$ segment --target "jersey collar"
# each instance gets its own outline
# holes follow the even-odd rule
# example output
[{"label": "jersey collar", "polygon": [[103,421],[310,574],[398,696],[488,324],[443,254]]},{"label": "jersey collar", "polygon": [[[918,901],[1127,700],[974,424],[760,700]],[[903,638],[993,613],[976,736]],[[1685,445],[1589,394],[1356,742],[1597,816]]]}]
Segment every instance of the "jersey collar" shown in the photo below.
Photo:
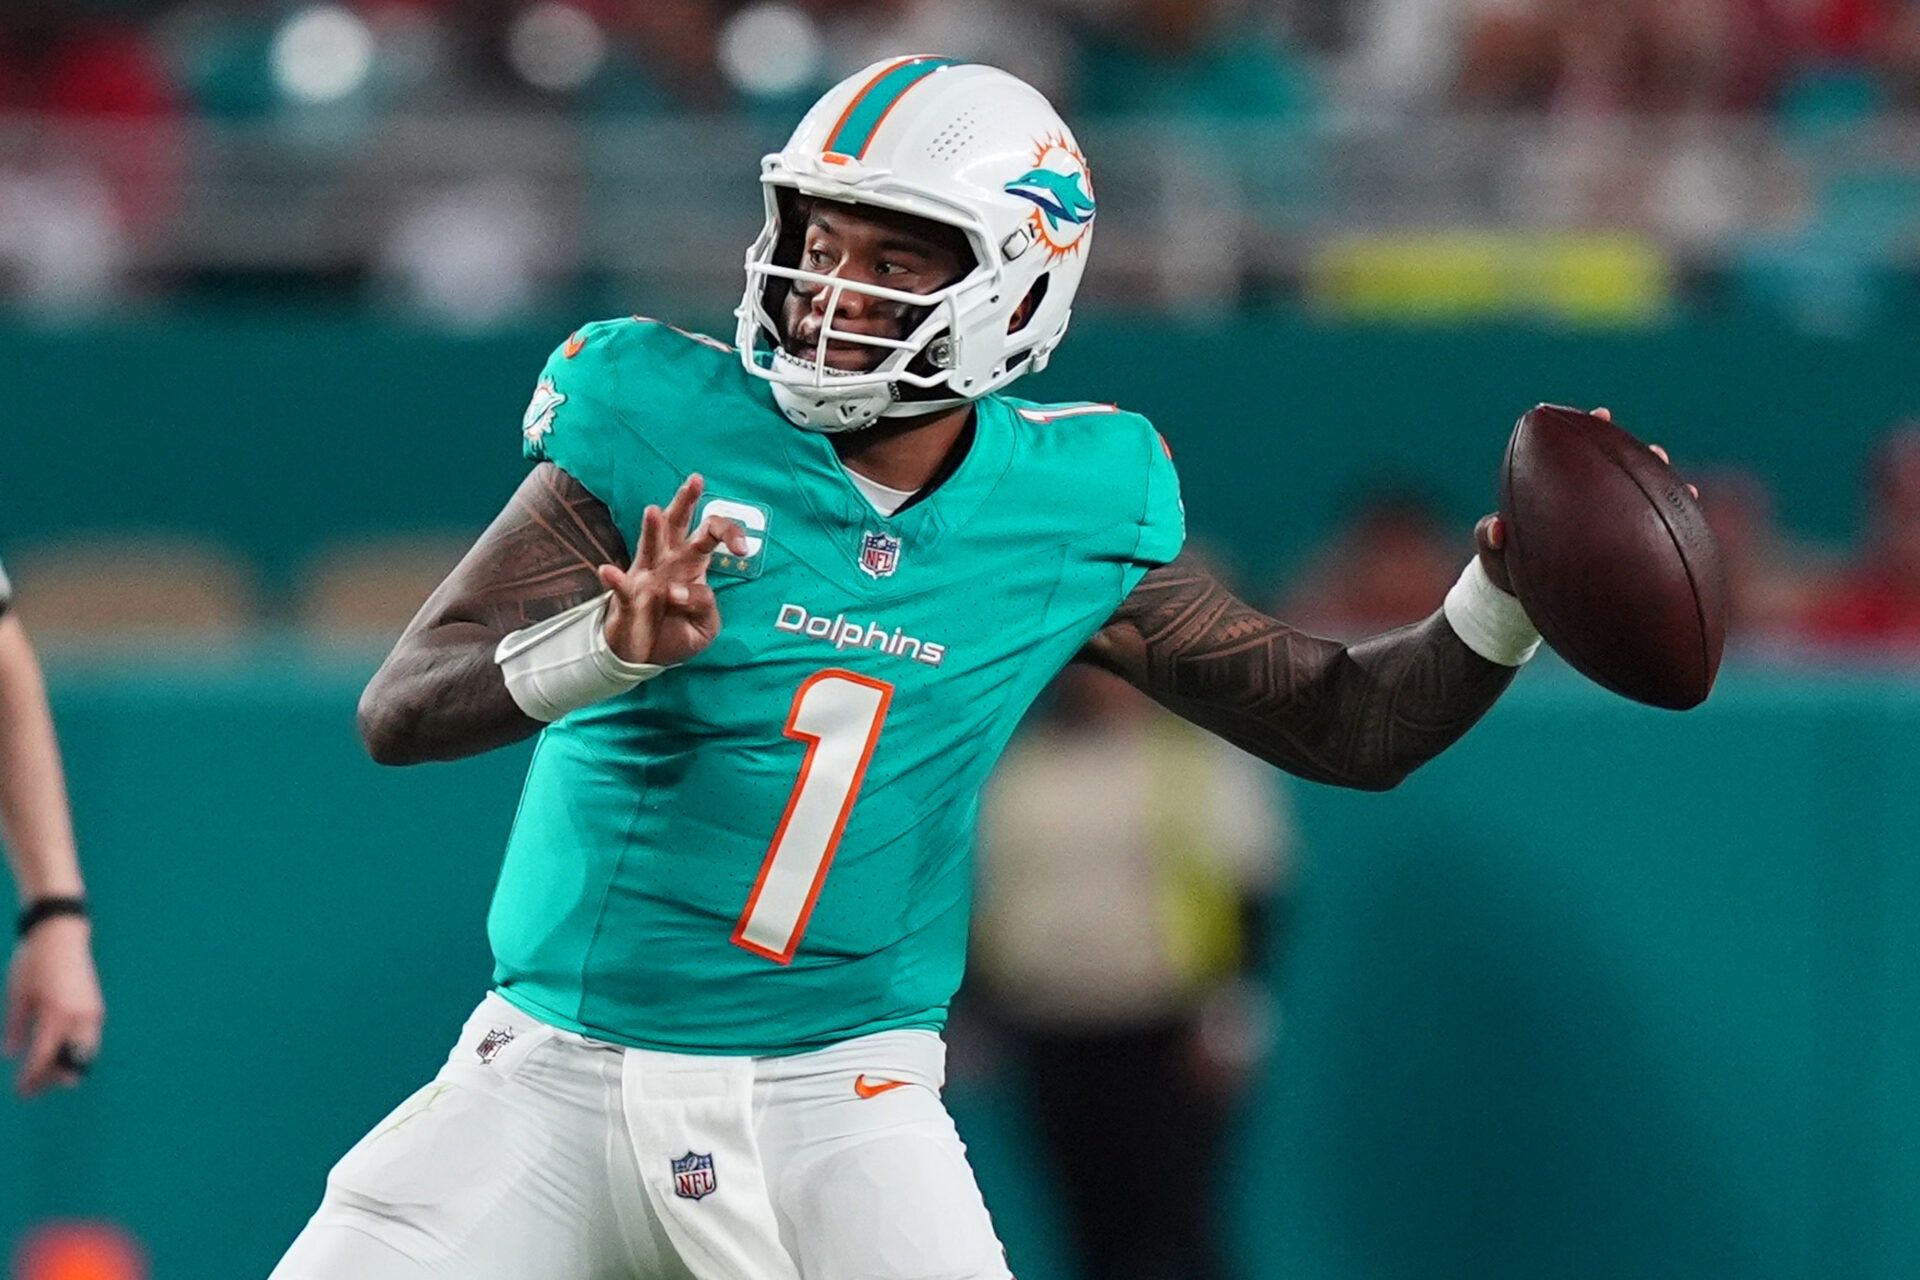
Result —
[{"label": "jersey collar", "polygon": [[843,467],[828,435],[800,430],[782,422],[787,460],[798,489],[823,525],[847,531],[849,570],[862,587],[874,588],[879,582],[860,573],[852,560],[862,532],[882,532],[901,539],[904,556],[915,559],[933,549],[954,532],[964,527],[983,505],[1011,464],[1015,430],[1010,410],[994,395],[976,401],[974,438],[964,460],[932,493],[890,516],[881,516],[859,491]]}]

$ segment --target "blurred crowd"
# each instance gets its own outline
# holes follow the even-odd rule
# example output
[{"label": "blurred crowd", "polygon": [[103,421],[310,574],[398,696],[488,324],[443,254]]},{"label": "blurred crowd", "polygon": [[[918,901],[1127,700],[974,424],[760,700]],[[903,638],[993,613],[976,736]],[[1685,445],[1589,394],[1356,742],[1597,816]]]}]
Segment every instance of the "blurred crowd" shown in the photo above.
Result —
[{"label": "blurred crowd", "polygon": [[938,51],[1001,65],[1043,87],[1068,113],[1285,113],[1337,102],[1369,109],[1464,109],[1603,113],[1800,110],[1815,96],[1893,110],[1920,104],[1920,6],[1909,0],[1022,0],[336,0],[332,3],[239,4],[233,0],[16,0],[0,14],[0,109],[72,115],[247,117],[365,95],[387,108],[561,104],[621,112],[716,112],[770,99],[803,101],[864,63],[905,50]]},{"label": "blurred crowd", "polygon": [[[902,51],[938,51],[1002,65],[1034,82],[1100,138],[1114,237],[1165,205],[1165,225],[1212,218],[1177,280],[1124,281],[1160,303],[1246,301],[1288,290],[1351,302],[1312,247],[1350,232],[1597,227],[1647,237],[1659,262],[1565,256],[1548,276],[1608,276],[1601,305],[1651,315],[1705,247],[1738,273],[1743,300],[1773,300],[1828,325],[1856,318],[1889,268],[1912,276],[1920,242],[1920,169],[1909,146],[1874,131],[1920,107],[1920,0],[620,0],[71,0],[16,0],[0,9],[0,292],[71,307],[232,269],[312,284],[370,272],[442,318],[486,322],[611,258],[643,281],[667,265],[635,254],[610,192],[633,193],[632,140],[595,146],[585,135],[614,125],[729,121],[763,148],[826,86],[873,60]],[[1221,155],[1175,163],[1185,149],[1098,127],[1113,119],[1206,127]],[[394,159],[396,121],[465,121]],[[752,202],[696,173],[684,199],[729,212]],[[1526,140],[1458,125],[1452,135],[1409,133],[1439,121],[1532,121]],[[1374,280],[1398,278],[1404,245],[1359,259]],[[1266,128],[1256,145],[1234,145],[1220,129]],[[354,170],[352,160],[385,151],[387,168]],[[1542,286],[1531,278],[1512,292],[1537,304]],[[462,283],[498,262],[487,289]]]},{"label": "blurred crowd", "polygon": [[[1727,570],[1730,652],[1737,660],[1805,662],[1828,659],[1909,664],[1920,658],[1920,421],[1898,424],[1882,436],[1866,462],[1860,488],[1865,530],[1858,547],[1840,551],[1798,541],[1778,520],[1775,494],[1766,480],[1753,470],[1728,465],[1692,471]],[[1389,484],[1353,500],[1346,525],[1298,569],[1273,607],[1275,614],[1319,634],[1352,639],[1425,618],[1456,577],[1468,533],[1445,520],[1417,488]]]},{"label": "blurred crowd", "polygon": [[1345,8],[1364,12],[1364,91],[1374,101],[1592,115],[1682,112],[1773,112],[1787,117],[1808,107],[1807,99],[1832,94],[1854,97],[1863,109],[1912,108],[1920,99],[1920,7],[1901,0],[1378,0]]}]

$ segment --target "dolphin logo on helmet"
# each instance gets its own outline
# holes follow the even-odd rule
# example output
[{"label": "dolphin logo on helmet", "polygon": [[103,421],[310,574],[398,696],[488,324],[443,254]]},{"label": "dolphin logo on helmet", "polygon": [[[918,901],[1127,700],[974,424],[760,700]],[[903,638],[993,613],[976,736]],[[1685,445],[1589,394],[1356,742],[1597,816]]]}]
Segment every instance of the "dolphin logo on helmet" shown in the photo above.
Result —
[{"label": "dolphin logo on helmet", "polygon": [[[766,220],[746,259],[746,286],[737,315],[736,344],[745,371],[768,384],[783,415],[802,428],[826,432],[856,431],[887,417],[918,416],[965,404],[1045,367],[1067,328],[1091,237],[1094,203],[1087,167],[1064,121],[1039,91],[1003,70],[917,54],[874,64],[829,91],[807,114],[785,146],[761,161]],[[961,232],[973,262],[961,278],[928,293],[911,293],[806,268],[782,219],[808,199],[875,207],[949,226]],[[778,309],[787,290],[809,288],[912,308],[911,331],[889,340],[835,326],[832,302],[814,354],[788,350]],[[824,357],[829,343],[878,349],[869,369],[832,368]]]},{"label": "dolphin logo on helmet", "polygon": [[1058,229],[1063,222],[1078,225],[1091,221],[1095,212],[1095,200],[1082,189],[1082,175],[1078,173],[1061,173],[1047,168],[1036,168],[1007,184],[1004,190],[1033,202],[1041,211],[1051,228]]}]

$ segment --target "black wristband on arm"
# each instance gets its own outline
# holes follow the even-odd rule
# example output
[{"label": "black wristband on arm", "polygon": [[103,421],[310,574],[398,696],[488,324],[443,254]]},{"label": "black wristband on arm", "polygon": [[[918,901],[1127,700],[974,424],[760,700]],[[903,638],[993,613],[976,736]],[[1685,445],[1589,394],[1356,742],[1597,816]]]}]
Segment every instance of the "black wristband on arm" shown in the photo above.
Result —
[{"label": "black wristband on arm", "polygon": [[17,925],[17,937],[23,938],[34,928],[47,919],[63,916],[89,917],[90,913],[86,899],[78,897],[46,897],[29,904],[20,914]]}]

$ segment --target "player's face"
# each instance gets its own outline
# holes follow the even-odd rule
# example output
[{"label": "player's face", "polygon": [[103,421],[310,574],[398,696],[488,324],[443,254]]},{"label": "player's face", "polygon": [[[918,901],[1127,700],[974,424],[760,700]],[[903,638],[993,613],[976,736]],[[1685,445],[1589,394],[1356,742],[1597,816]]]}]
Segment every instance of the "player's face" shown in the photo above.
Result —
[{"label": "player's face", "polygon": [[[964,238],[957,230],[907,215],[822,201],[809,208],[797,267],[850,281],[918,294],[929,294],[963,277],[971,262]],[[833,326],[838,331],[894,339],[905,338],[926,314],[926,308],[845,291],[840,294]],[[831,287],[797,280],[786,296],[782,317],[789,353],[811,360],[826,320]],[[848,372],[869,372],[889,353],[885,348],[835,340],[828,343],[824,362],[831,368]]]}]

